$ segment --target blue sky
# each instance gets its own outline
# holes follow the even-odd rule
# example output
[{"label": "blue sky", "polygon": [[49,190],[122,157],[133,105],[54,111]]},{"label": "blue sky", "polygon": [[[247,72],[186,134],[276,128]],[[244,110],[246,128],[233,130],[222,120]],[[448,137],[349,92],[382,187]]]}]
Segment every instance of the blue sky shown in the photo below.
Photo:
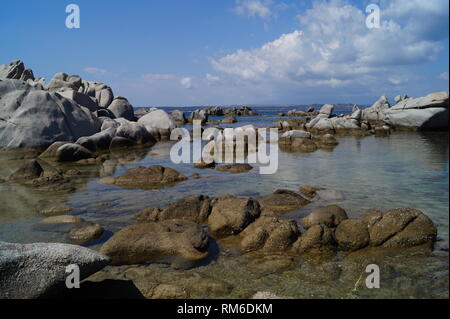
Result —
[{"label": "blue sky", "polygon": [[[20,1],[3,1],[0,13],[0,64],[20,58],[37,75],[49,80],[57,71],[80,75],[85,79],[105,82],[112,87],[116,95],[126,96],[134,106],[178,105],[271,104],[350,103],[372,104],[382,93],[391,98],[399,94],[418,96],[435,91],[448,90],[448,0],[421,1],[417,0],[347,1],[343,0],[298,1],[282,0],[161,0],[143,1],[72,0]],[[378,4],[381,11],[381,29],[368,29],[365,25],[365,7],[372,2]],[[67,29],[65,6],[71,3],[78,4],[81,12],[81,29]]]}]

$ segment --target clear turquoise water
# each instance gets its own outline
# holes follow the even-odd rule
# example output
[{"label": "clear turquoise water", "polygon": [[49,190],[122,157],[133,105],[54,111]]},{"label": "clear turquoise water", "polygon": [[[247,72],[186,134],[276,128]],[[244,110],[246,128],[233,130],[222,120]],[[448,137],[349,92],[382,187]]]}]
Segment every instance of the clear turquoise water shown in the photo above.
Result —
[{"label": "clear turquoise water", "polygon": [[[368,137],[361,139],[350,137],[338,137],[339,145],[332,151],[319,150],[312,153],[289,153],[279,152],[279,169],[275,175],[259,175],[257,167],[248,173],[236,175],[209,170],[199,170],[188,164],[173,164],[168,155],[172,143],[160,143],[149,149],[130,152],[107,161],[101,166],[88,168],[100,172],[100,176],[119,175],[129,168],[140,165],[146,166],[158,164],[171,167],[188,176],[195,172],[201,175],[200,179],[190,179],[173,187],[156,190],[129,190],[101,184],[98,178],[89,178],[84,181],[85,185],[74,193],[57,195],[38,191],[9,182],[0,183],[0,240],[5,241],[26,243],[39,241],[68,242],[64,229],[44,228],[38,224],[42,218],[37,215],[36,208],[38,201],[44,199],[59,199],[73,208],[72,214],[100,223],[107,231],[101,240],[87,245],[95,249],[115,231],[133,222],[132,216],[141,209],[148,207],[163,207],[178,199],[191,194],[221,195],[227,193],[240,196],[256,196],[269,193],[278,188],[297,190],[301,185],[310,185],[343,192],[344,198],[315,202],[298,211],[290,213],[286,217],[302,217],[315,207],[327,204],[337,204],[346,209],[350,216],[356,216],[358,211],[371,208],[383,209],[410,207],[421,210],[431,218],[438,227],[439,247],[448,247],[449,209],[449,158],[448,133],[397,132],[388,137]],[[25,161],[10,161],[0,160],[0,178],[4,179]],[[276,118],[240,118],[240,125],[252,122],[272,123]],[[234,264],[237,260],[225,259],[223,268]],[[448,252],[443,266],[448,270]],[[283,291],[288,295],[302,297],[290,291]],[[97,206],[102,202],[111,202],[109,206]],[[280,283],[289,279],[279,276]],[[282,291],[280,287],[272,287],[274,291]],[[326,289],[322,292],[324,297],[328,294]],[[217,264],[210,269],[217,271]],[[391,291],[389,297],[396,297]],[[261,289],[267,284],[262,282]],[[426,268],[419,269],[426,273]]]}]

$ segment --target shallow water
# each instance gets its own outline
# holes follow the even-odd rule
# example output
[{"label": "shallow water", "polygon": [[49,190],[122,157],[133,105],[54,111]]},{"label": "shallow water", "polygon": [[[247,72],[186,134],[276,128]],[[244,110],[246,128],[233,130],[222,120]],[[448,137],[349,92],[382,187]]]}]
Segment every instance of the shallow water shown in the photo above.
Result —
[{"label": "shallow water", "polygon": [[[0,240],[25,243],[40,241],[55,242],[67,242],[65,230],[37,224],[41,220],[36,211],[37,204],[40,200],[55,199],[62,201],[73,208],[72,214],[100,223],[107,231],[100,240],[87,246],[95,249],[114,232],[133,222],[132,216],[141,209],[148,207],[163,207],[176,200],[191,194],[252,196],[264,195],[280,188],[296,190],[303,184],[335,190],[341,195],[337,198],[315,202],[297,211],[289,213],[286,217],[301,217],[318,206],[329,204],[339,204],[352,216],[357,216],[360,210],[376,208],[381,209],[408,207],[419,209],[429,216],[438,227],[439,247],[448,250],[449,234],[449,179],[448,133],[397,132],[388,137],[377,137],[371,136],[361,139],[350,137],[338,137],[339,145],[332,151],[319,150],[312,153],[291,153],[279,152],[279,169],[274,175],[260,175],[257,165],[250,173],[232,174],[209,170],[199,170],[188,164],[173,164],[168,156],[172,143],[160,143],[149,149],[137,150],[115,156],[102,165],[82,168],[100,172],[100,176],[119,175],[129,168],[135,166],[162,165],[173,168],[188,176],[195,172],[201,175],[200,180],[192,178],[173,187],[156,190],[125,189],[101,184],[98,178],[87,178],[80,181],[84,185],[71,194],[58,194],[39,191],[9,182],[0,183]],[[267,290],[290,297],[416,297],[448,297],[448,251],[438,251],[431,257],[408,263],[400,264],[414,274],[406,276],[407,284],[390,279],[388,289],[371,295],[366,290],[351,294],[356,279],[340,279],[330,288],[329,283],[305,282],[305,290],[300,289],[295,279],[302,274],[301,270],[307,263],[269,272],[250,273],[255,266],[246,256],[224,254],[221,247],[220,254],[204,266],[184,271],[186,275],[195,272],[222,279],[233,285],[235,289],[223,295],[234,297],[249,297],[250,291]],[[0,161],[0,178],[4,179],[25,161]],[[250,123],[267,126],[278,118],[248,117],[239,117],[239,125]],[[245,289],[236,288],[244,278],[247,285]],[[164,267],[152,265],[159,272],[164,271]],[[109,202],[103,206],[98,205],[104,202]],[[233,271],[237,266],[241,271]]]}]

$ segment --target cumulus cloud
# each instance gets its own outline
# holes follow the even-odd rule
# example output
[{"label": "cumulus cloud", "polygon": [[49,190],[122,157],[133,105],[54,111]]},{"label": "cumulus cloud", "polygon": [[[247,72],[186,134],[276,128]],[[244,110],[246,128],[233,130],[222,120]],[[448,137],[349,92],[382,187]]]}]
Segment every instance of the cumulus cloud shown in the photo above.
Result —
[{"label": "cumulus cloud", "polygon": [[270,0],[236,0],[236,6],[232,10],[235,14],[240,15],[246,15],[249,17],[258,17],[262,19],[269,19],[273,14],[271,9],[272,1]]},{"label": "cumulus cloud", "polygon": [[[275,85],[290,83],[315,86],[341,87],[364,83],[368,85],[376,85],[378,80],[397,85],[401,83],[409,76],[403,66],[418,64],[433,60],[444,48],[442,40],[448,36],[448,31],[439,31],[440,36],[436,35],[436,29],[448,23],[448,0],[424,1],[395,0],[387,2],[386,6],[382,7],[381,27],[377,29],[368,29],[365,24],[366,16],[364,11],[344,1],[314,1],[312,8],[298,16],[299,28],[259,47],[252,50],[240,50],[212,61],[212,66],[216,71],[239,80],[255,84],[268,83]],[[392,72],[396,73],[395,77],[389,76]],[[409,18],[403,19],[406,14]]]},{"label": "cumulus cloud", "polygon": [[192,78],[188,77],[183,77],[180,79],[180,83],[184,88],[188,89],[190,89],[194,88]]}]

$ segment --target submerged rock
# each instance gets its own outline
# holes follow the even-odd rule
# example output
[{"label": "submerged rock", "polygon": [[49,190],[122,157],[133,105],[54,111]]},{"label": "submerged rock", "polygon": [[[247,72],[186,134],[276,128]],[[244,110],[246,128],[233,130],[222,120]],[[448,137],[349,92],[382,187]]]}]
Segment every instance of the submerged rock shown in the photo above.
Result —
[{"label": "submerged rock", "polygon": [[152,222],[143,223],[126,227],[115,234],[101,247],[100,252],[111,257],[114,264],[132,264],[152,262],[167,257],[180,257],[192,261],[200,260],[207,256],[208,239],[207,232],[195,223],[181,220],[169,220],[156,223]]},{"label": "submerged rock", "polygon": [[226,164],[218,166],[216,168],[217,171],[233,173],[234,174],[236,174],[248,172],[254,168],[251,165],[247,164],[242,164],[236,163],[238,164]]},{"label": "submerged rock", "polygon": [[44,171],[41,165],[35,160],[31,160],[20,167],[13,173],[9,176],[9,180],[18,181],[22,181],[31,180],[37,178],[38,178],[42,175]]},{"label": "submerged rock", "polygon": [[259,197],[257,199],[261,206],[262,212],[265,215],[277,214],[281,214],[301,208],[310,203],[310,201],[306,199],[298,193],[288,190],[277,190],[272,194]]},{"label": "submerged rock", "polygon": [[101,237],[104,232],[103,227],[96,223],[88,221],[89,222],[83,222],[77,225],[71,229],[68,235],[68,238],[73,241],[80,244],[90,242],[97,239]]},{"label": "submerged rock", "polygon": [[109,177],[101,179],[102,184],[115,185],[127,188],[155,189],[174,185],[187,179],[186,176],[170,168],[156,165],[145,168],[141,166],[128,169],[123,175],[116,177]]},{"label": "submerged rock", "polygon": [[181,199],[170,205],[163,210],[149,209],[149,211],[139,213],[141,220],[154,221],[158,221],[172,219],[179,219],[188,220],[199,224],[203,224],[207,222],[208,217],[211,212],[211,201],[212,199],[207,196],[201,195],[192,195]]},{"label": "submerged rock", "polygon": [[25,245],[0,242],[0,298],[21,299],[27,299],[57,296],[58,293],[66,289],[65,282],[68,275],[65,268],[70,265],[77,265],[80,269],[80,274],[81,280],[100,270],[110,263],[110,258],[86,248],[78,246],[63,244],[39,243]]}]

